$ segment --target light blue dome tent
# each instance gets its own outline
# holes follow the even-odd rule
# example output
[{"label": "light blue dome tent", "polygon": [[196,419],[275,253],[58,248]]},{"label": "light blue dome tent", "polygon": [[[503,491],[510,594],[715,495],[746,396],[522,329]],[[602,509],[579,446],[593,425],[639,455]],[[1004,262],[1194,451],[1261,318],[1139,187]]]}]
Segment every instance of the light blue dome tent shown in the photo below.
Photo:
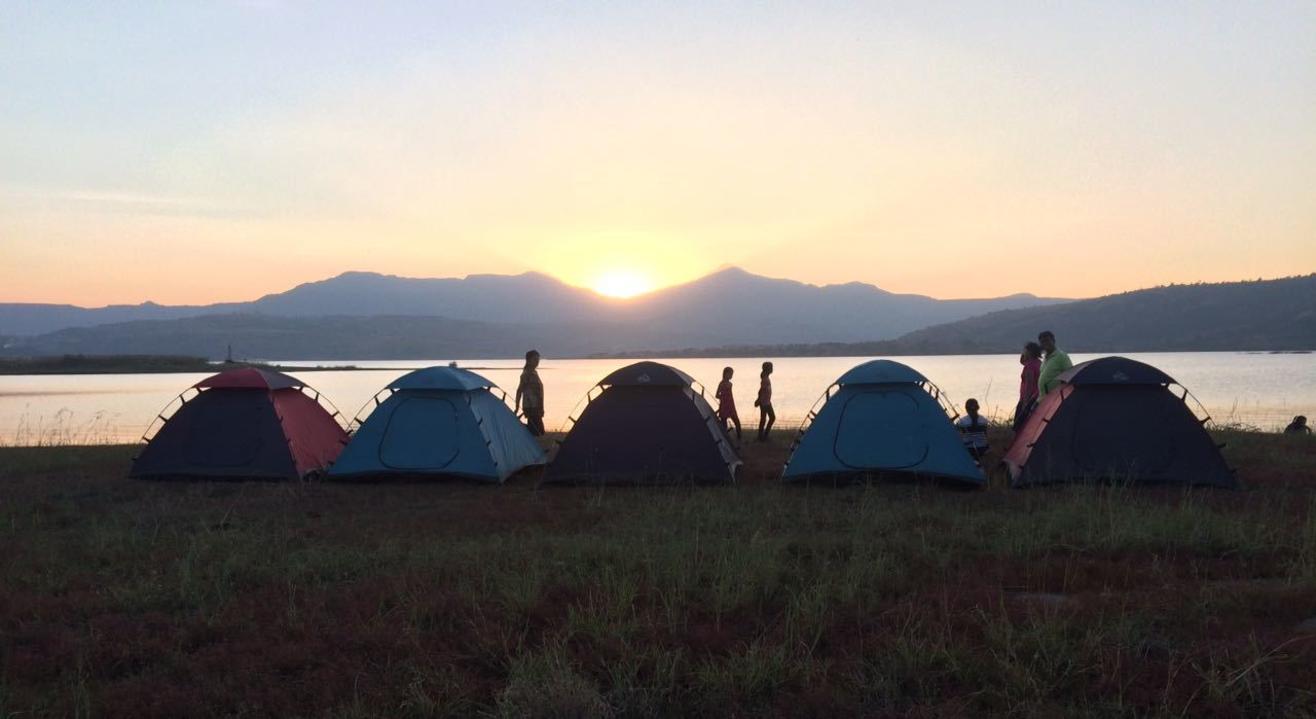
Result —
[{"label": "light blue dome tent", "polygon": [[353,479],[399,477],[452,477],[499,483],[523,468],[544,463],[543,450],[501,398],[492,393],[498,386],[480,375],[462,368],[437,366],[413,371],[393,381],[373,399],[369,416],[362,421],[365,407],[354,421],[355,433],[328,473],[330,479]]},{"label": "light blue dome tent", "polygon": [[844,373],[824,394],[809,415],[794,444],[782,478],[788,482],[830,480],[894,473],[948,479],[980,485],[986,483],[983,473],[966,450],[951,418],[953,414],[938,388],[918,372],[901,363],[888,360],[874,360],[859,365]]}]

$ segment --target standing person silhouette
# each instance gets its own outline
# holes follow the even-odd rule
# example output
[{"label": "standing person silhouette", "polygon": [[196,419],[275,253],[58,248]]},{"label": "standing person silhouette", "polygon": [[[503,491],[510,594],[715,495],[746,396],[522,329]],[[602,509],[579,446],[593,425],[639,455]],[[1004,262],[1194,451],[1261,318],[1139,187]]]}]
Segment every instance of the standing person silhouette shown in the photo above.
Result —
[{"label": "standing person silhouette", "polygon": [[735,429],[737,442],[741,441],[742,437],[741,423],[735,405],[731,380],[734,374],[734,369],[728,366],[724,368],[721,381],[718,386],[715,396],[718,401],[717,417],[725,432],[729,422]]},{"label": "standing person silhouette", "polygon": [[1046,355],[1039,371],[1039,397],[1044,396],[1060,385],[1059,376],[1064,372],[1072,368],[1073,364],[1068,355],[1057,347],[1055,334],[1049,330],[1041,332],[1038,336],[1038,343]]},{"label": "standing person silhouette", "polygon": [[758,442],[769,442],[769,434],[775,421],[775,414],[772,404],[772,387],[770,377],[773,371],[773,362],[767,361],[762,364],[760,387],[754,405],[759,408],[760,416],[758,434]]},{"label": "standing person silhouette", "polygon": [[536,370],[540,361],[540,354],[536,349],[526,352],[525,363],[515,395],[515,410],[524,416],[526,425],[532,436],[539,437],[545,433],[543,421],[544,411],[544,388]]},{"label": "standing person silhouette", "polygon": [[1037,342],[1026,342],[1020,357],[1020,362],[1023,367],[1021,373],[1020,396],[1015,411],[1013,423],[1013,431],[1018,432],[1031,413],[1038,399],[1042,349]]}]

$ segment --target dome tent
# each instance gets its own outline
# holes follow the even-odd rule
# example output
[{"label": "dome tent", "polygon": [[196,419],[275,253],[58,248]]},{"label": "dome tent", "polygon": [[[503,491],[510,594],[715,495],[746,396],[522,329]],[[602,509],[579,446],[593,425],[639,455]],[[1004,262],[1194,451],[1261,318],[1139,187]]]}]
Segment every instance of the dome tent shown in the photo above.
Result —
[{"label": "dome tent", "polygon": [[835,478],[888,474],[901,474],[934,477],[981,485],[985,483],[985,477],[966,449],[941,402],[941,392],[921,374],[906,365],[888,360],[872,360],[848,370],[827,390],[799,433],[782,476],[786,482],[807,481],[826,477]]},{"label": "dome tent", "polygon": [[240,368],[222,372],[197,383],[178,397],[179,407],[167,418],[159,416],[163,423],[135,459],[130,476],[140,478],[298,479],[321,473],[340,452],[348,437],[336,418],[337,412],[330,413],[300,380],[286,374],[254,368]]},{"label": "dome tent", "polygon": [[368,418],[353,420],[359,426],[328,474],[332,479],[419,476],[463,478],[500,483],[523,468],[543,463],[544,451],[502,400],[491,392],[498,387],[483,376],[462,368],[437,366],[413,371],[395,380],[375,397]]},{"label": "dome tent", "polygon": [[1113,356],[1080,363],[1060,376],[1061,385],[1044,396],[1017,435],[1005,458],[1014,487],[1061,481],[1107,480],[1235,487],[1237,482],[1204,425],[1210,418],[1199,419],[1187,403],[1189,392],[1171,390],[1178,382],[1157,368],[1128,358]]},{"label": "dome tent", "polygon": [[649,361],[629,365],[607,375],[587,397],[587,403],[569,431],[544,476],[543,483],[629,483],[732,482],[740,463],[702,392],[694,390],[694,379],[673,367]]}]

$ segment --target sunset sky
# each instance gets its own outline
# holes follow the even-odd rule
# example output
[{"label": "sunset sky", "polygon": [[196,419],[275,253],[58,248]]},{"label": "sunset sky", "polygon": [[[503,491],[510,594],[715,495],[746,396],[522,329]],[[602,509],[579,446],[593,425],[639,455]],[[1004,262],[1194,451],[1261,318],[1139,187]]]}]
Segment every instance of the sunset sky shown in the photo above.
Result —
[{"label": "sunset sky", "polygon": [[423,277],[540,270],[574,284],[622,293],[685,281],[728,264],[816,283],[865,281],[890,290],[959,298],[1026,291],[1055,296],[1088,296],[1170,282],[1271,277],[1316,271],[1316,3],[590,3],[77,2],[0,3],[0,301],[193,303],[244,299],[354,269]]}]

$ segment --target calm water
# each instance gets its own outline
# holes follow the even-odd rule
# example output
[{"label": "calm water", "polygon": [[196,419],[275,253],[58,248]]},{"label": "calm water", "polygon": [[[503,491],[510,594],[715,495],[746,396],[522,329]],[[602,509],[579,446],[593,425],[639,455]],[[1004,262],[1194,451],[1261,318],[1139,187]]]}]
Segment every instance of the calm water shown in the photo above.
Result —
[{"label": "calm water", "polygon": [[[180,391],[206,376],[198,374],[0,376],[0,444],[85,443],[136,441],[154,418]],[[1271,430],[1281,428],[1294,414],[1316,415],[1316,354],[1196,353],[1129,354],[1160,367],[1188,387],[1218,422],[1240,422]],[[1004,417],[1012,412],[1017,394],[1019,366],[1015,355],[975,355],[895,358],[928,375],[958,406],[968,397],[977,397],[988,415]],[[796,425],[835,378],[865,358],[774,358],[774,403],[780,425]],[[445,364],[447,360],[370,362],[289,362],[293,365],[348,364],[377,370],[305,372],[302,377],[350,418],[402,369]],[[589,388],[611,370],[628,363],[620,360],[557,360],[546,359],[540,371],[546,387],[546,426],[557,429],[571,415]],[[761,359],[667,359],[707,386],[710,398],[723,366],[734,366],[736,399],[744,422],[751,421]],[[508,360],[462,361],[461,366],[474,368],[511,392],[515,387],[521,363]],[[1074,354],[1075,362],[1095,356]]]}]

